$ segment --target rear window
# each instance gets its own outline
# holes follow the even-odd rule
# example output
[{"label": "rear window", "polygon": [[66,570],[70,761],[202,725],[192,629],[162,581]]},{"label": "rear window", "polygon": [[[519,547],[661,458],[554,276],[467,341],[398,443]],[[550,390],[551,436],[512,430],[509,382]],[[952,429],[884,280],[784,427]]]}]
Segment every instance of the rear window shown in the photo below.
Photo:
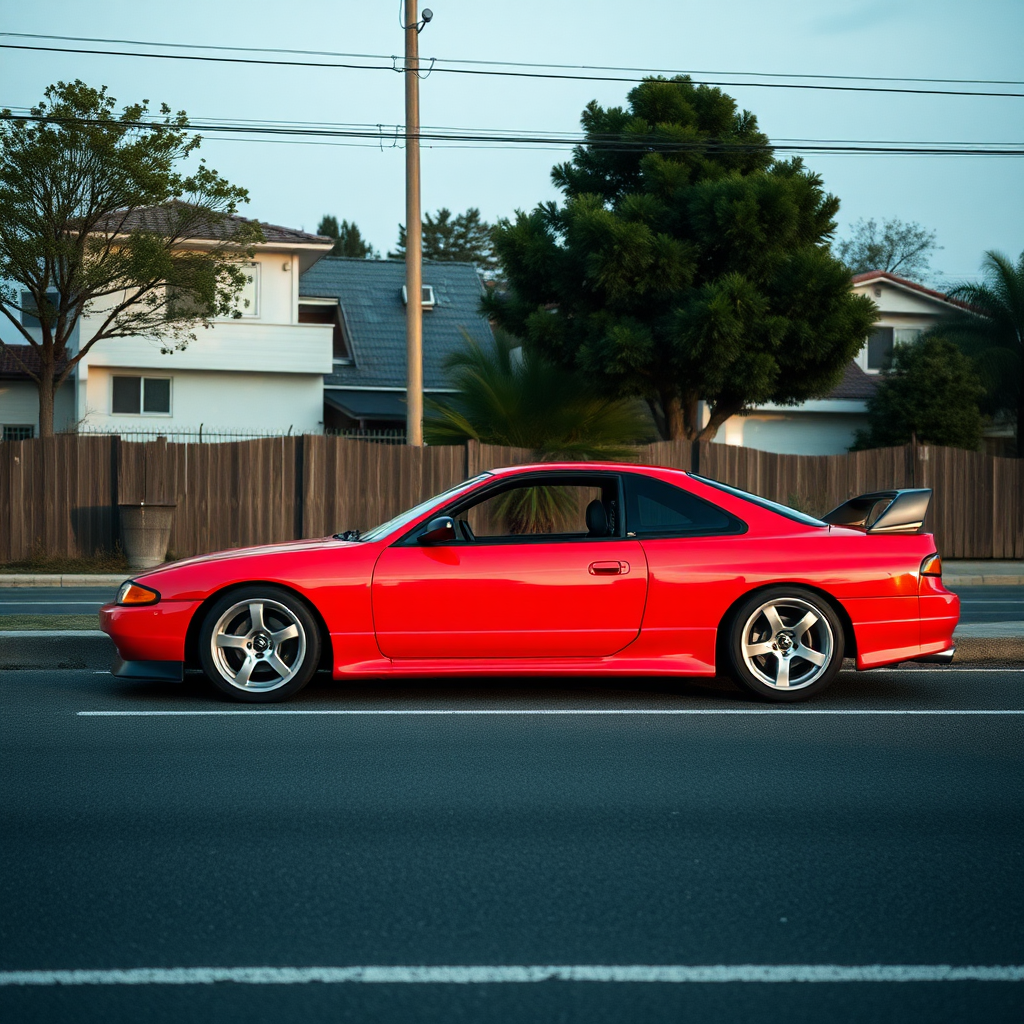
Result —
[{"label": "rear window", "polygon": [[741,520],[699,497],[656,478],[627,473],[624,477],[626,508],[626,529],[639,537],[723,534],[745,533],[746,526]]},{"label": "rear window", "polygon": [[735,487],[702,476],[698,474],[690,474],[694,479],[763,508],[797,522],[811,526],[824,527],[828,525],[820,520],[790,507],[770,500]]}]

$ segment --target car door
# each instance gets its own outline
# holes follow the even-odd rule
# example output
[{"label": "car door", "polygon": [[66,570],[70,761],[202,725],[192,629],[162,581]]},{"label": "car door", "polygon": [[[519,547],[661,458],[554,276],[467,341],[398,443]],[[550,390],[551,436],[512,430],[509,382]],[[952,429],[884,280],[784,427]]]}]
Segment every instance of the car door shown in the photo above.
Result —
[{"label": "car door", "polygon": [[594,536],[579,531],[513,536],[498,533],[426,547],[407,539],[384,550],[376,563],[372,584],[372,605],[378,645],[383,655],[396,659],[451,658],[503,659],[606,656],[616,653],[639,635],[647,587],[647,561],[638,541],[614,535]]}]

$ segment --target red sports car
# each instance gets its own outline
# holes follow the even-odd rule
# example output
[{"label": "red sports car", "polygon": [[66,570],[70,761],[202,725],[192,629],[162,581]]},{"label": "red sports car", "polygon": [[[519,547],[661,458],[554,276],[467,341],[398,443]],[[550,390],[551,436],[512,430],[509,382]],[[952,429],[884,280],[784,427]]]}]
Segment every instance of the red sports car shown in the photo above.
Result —
[{"label": "red sports car", "polygon": [[364,533],[229,551],[172,563],[125,582],[115,603],[101,609],[101,625],[118,647],[115,676],[181,680],[186,665],[200,666],[219,691],[241,702],[282,701],[298,692],[321,666],[337,679],[396,676],[645,674],[709,677],[723,671],[754,694],[771,701],[798,701],[822,692],[849,656],[861,670],[911,659],[950,662],[960,600],[944,588],[933,536],[921,532],[930,490],[872,492],[847,502],[821,520],[710,479],[672,469],[617,464],[537,464],[483,473]]}]

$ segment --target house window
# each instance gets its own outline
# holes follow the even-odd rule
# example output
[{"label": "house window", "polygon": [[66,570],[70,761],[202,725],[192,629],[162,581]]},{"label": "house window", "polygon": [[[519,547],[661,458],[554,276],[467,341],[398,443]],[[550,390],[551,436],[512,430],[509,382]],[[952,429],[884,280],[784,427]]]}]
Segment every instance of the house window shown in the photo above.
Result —
[{"label": "house window", "polygon": [[171,415],[171,379],[167,377],[112,376],[111,410],[112,414],[138,415],[143,414],[158,415]]},{"label": "house window", "polygon": [[887,368],[891,359],[894,342],[894,329],[890,327],[877,327],[868,338],[867,369],[878,371]]},{"label": "house window", "polygon": [[333,340],[332,355],[335,364],[349,365],[354,362],[344,331],[340,304],[335,301],[312,301],[300,303],[298,314],[299,323],[307,323],[331,325],[333,329]]},{"label": "house window", "polygon": [[904,328],[896,328],[894,334],[894,341],[895,345],[914,344],[918,342],[923,332],[922,329]]},{"label": "house window", "polygon": [[[436,300],[433,287],[429,285],[422,285],[422,304],[423,308],[433,308],[436,304]],[[402,298],[403,304],[408,304],[408,292],[407,288],[404,284],[402,287]]]},{"label": "house window", "polygon": [[[27,312],[26,309],[36,309],[36,304],[30,292],[24,291],[21,294],[21,304],[22,308],[21,317],[22,326],[30,329],[41,327],[41,323],[39,318]],[[56,307],[59,302],[59,294],[55,291],[50,291],[46,293],[46,300],[51,306]]]},{"label": "house window", "polygon": [[235,298],[234,305],[235,313],[229,315],[229,319],[237,315],[246,318],[255,318],[259,316],[259,300],[260,266],[256,263],[249,263],[239,266],[245,276],[245,282],[242,288]]},{"label": "house window", "polygon": [[2,437],[3,441],[18,441],[32,439],[34,436],[34,425],[4,425]]}]

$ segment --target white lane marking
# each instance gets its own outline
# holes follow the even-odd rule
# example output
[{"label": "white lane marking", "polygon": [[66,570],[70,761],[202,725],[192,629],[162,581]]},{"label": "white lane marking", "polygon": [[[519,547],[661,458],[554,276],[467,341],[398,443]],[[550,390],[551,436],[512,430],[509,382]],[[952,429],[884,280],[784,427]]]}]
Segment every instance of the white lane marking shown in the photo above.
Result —
[{"label": "white lane marking", "polygon": [[421,966],[140,968],[115,970],[37,970],[0,972],[0,986],[109,985],[191,985],[230,982],[245,984],[367,983],[374,984],[482,984],[560,981],[628,983],[849,983],[966,982],[1024,982],[1024,966],[931,965],[923,964],[896,965],[757,964],[751,965],[546,965],[498,966]]},{"label": "white lane marking", "polygon": [[878,668],[863,671],[872,675],[895,673],[904,674],[911,672],[915,673],[924,672],[940,672],[944,674],[955,673],[983,673],[1024,674],[1024,669],[1008,668],[964,668],[953,666],[939,666],[925,667],[914,666],[898,668]]},{"label": "white lane marking", "polygon": [[256,715],[269,717],[280,716],[503,716],[581,715],[586,716],[661,716],[695,715],[764,715],[780,714],[796,716],[823,715],[880,715],[891,716],[1024,715],[1024,709],[819,709],[785,708],[699,709],[578,709],[273,709],[241,709],[182,710],[90,710],[76,712],[79,717],[175,717]]},{"label": "white lane marking", "polygon": [[99,607],[105,602],[101,600],[76,600],[56,599],[54,600],[41,600],[35,601],[29,600],[14,602],[15,601],[0,602],[0,608],[39,607],[77,605]]},{"label": "white lane marking", "polygon": [[474,984],[489,983],[535,983],[547,981],[569,981],[647,983],[809,982],[814,983],[875,982],[1024,981],[1024,966],[884,965],[783,965],[582,965],[464,966],[412,966],[177,968],[144,968],[117,970],[84,970],[0,972],[0,985],[105,985],[160,984],[184,985],[229,982],[245,984],[362,983]]}]

